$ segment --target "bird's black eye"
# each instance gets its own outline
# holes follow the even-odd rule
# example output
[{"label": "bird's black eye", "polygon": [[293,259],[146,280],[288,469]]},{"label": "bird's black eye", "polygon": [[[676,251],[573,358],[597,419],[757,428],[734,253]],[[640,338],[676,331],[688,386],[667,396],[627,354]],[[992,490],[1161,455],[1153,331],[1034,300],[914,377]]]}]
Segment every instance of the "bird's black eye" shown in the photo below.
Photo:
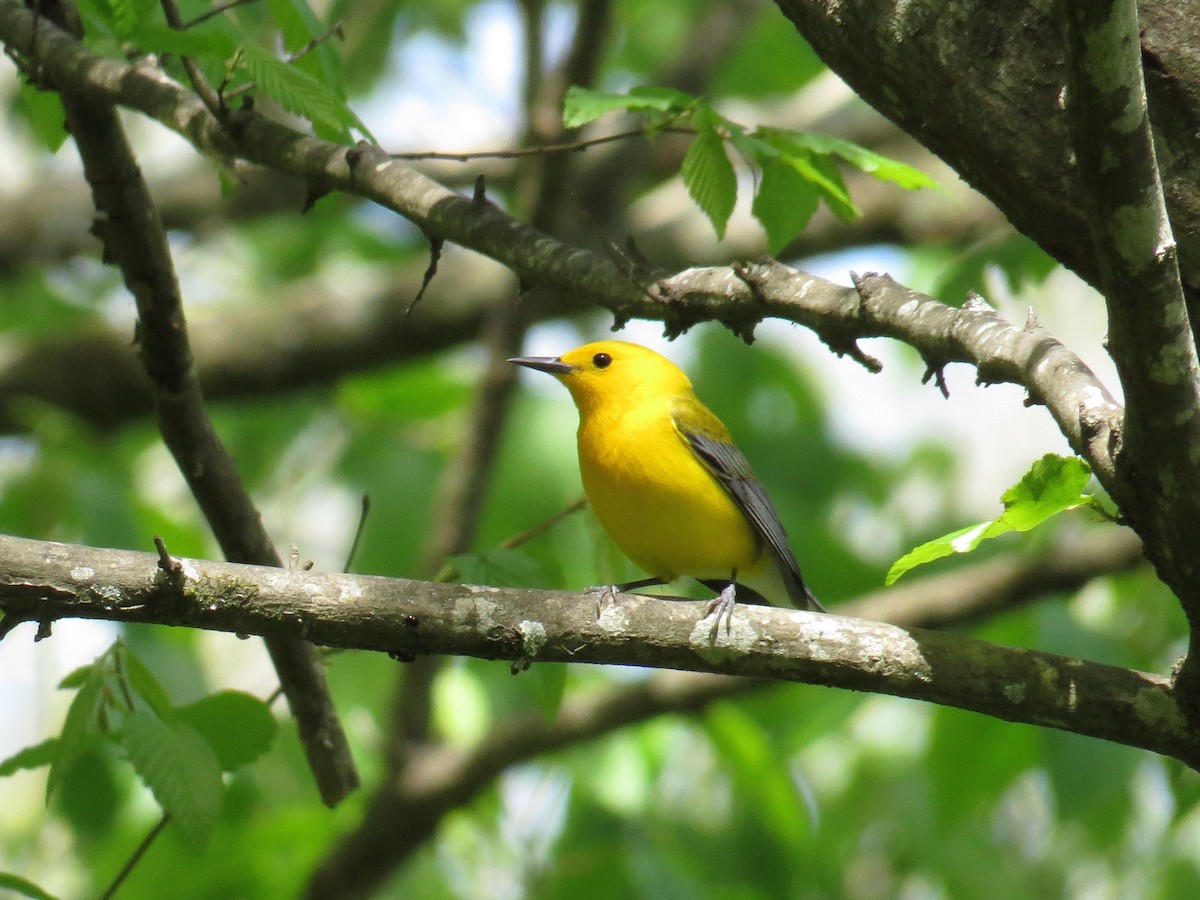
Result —
[{"label": "bird's black eye", "polygon": [[607,368],[612,362],[612,358],[609,354],[601,352],[602,353],[596,353],[593,357],[593,363],[596,368],[601,369]]}]

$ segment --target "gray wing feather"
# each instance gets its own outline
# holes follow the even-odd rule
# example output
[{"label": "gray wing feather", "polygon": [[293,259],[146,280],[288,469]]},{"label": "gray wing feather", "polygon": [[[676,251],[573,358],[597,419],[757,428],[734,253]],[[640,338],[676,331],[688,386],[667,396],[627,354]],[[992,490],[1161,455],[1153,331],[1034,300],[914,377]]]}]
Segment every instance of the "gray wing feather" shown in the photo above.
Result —
[{"label": "gray wing feather", "polygon": [[676,422],[677,428],[709,470],[713,473],[751,523],[755,530],[771,550],[789,594],[789,598],[797,607],[825,611],[804,583],[797,560],[791,548],[783,525],[764,488],[755,476],[746,458],[734,444],[709,437],[682,427]]}]

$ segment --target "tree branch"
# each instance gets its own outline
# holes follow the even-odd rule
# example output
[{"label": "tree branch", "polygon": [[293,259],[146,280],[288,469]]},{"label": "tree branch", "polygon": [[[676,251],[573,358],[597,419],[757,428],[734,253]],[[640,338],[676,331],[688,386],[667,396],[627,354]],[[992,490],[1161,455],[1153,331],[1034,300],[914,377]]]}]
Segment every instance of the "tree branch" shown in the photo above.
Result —
[{"label": "tree branch", "polygon": [[932,365],[962,360],[978,366],[982,381],[1011,381],[1025,386],[1035,401],[1046,403],[1072,446],[1087,458],[1108,490],[1114,491],[1112,455],[1122,410],[1080,360],[1035,326],[1021,330],[978,308],[955,309],[899,287],[886,278],[860,279],[858,293],[772,262],[731,269],[692,269],[670,276],[663,272],[631,270],[595,253],[560,243],[489,204],[473,203],[370,147],[345,148],[301,134],[249,112],[239,112],[228,134],[193,95],[176,84],[90,53],[48,23],[39,21],[37,43],[31,39],[32,16],[10,0],[0,0],[0,38],[23,53],[33,53],[55,83],[71,85],[97,98],[127,104],[181,133],[203,151],[241,156],[303,177],[314,183],[366,197],[401,214],[429,232],[485,254],[509,267],[524,283],[553,287],[580,302],[607,307],[622,321],[633,316],[663,320],[673,335],[702,320],[717,319],[745,337],[762,317],[773,316],[811,327],[839,352],[852,352],[855,337],[890,336],[914,345]]},{"label": "tree branch", "polygon": [[[323,859],[309,881],[307,895],[312,898],[356,897],[371,893],[425,841],[432,837],[443,815],[465,804],[508,767],[667,713],[692,713],[724,698],[771,685],[772,681],[707,674],[661,671],[641,683],[616,686],[604,692],[567,696],[553,723],[539,713],[513,715],[498,723],[476,745],[466,750],[444,746],[427,747],[373,791],[362,821]],[[1130,531],[1105,529],[1084,539],[1063,541],[1034,556],[1024,553],[963,566],[942,575],[930,576],[841,605],[838,612],[905,626],[934,627],[965,624],[1053,593],[1074,591],[1102,573],[1120,571],[1142,564],[1141,545]]]},{"label": "tree branch", "polygon": [[[193,366],[180,294],[164,229],[113,106],[96,103],[67,89],[61,93],[69,130],[77,144],[97,210],[96,232],[104,243],[106,258],[118,266],[137,307],[140,354],[150,380],[160,432],[229,560],[279,565],[279,561],[233,462],[207,417]],[[266,644],[296,719],[314,776],[326,804],[335,805],[358,784],[357,775],[324,679],[324,672],[311,646],[286,637],[271,637]]]},{"label": "tree branch", "polygon": [[300,638],[327,646],[406,654],[454,654],[520,662],[545,661],[649,666],[802,682],[908,697],[971,710],[1010,721],[1042,725],[1145,748],[1200,767],[1200,745],[1167,678],[1037,651],[1003,647],[967,637],[838,616],[738,604],[728,629],[715,630],[705,601],[667,601],[622,594],[597,617],[593,603],[574,592],[491,588],[182,560],[182,579],[162,578],[156,555],[2,537],[0,541],[0,611],[19,620],[44,621],[72,617],[195,627],[208,630]]},{"label": "tree branch", "polygon": [[[1121,379],[1127,404],[1116,480],[1110,490],[1125,516],[1146,540],[1149,555],[1161,577],[1178,594],[1191,625],[1193,650],[1200,647],[1200,561],[1192,549],[1200,543],[1200,473],[1195,450],[1200,444],[1200,377],[1194,335],[1200,323],[1191,322],[1181,283],[1174,240],[1159,177],[1143,80],[1137,6],[1133,0],[1108,0],[1099,4],[1063,4],[1067,54],[1067,112],[1080,174],[1091,213],[1090,222],[1109,319],[1108,347]],[[1193,653],[1183,672],[1196,689],[1196,707],[1200,710],[1200,661]]]}]

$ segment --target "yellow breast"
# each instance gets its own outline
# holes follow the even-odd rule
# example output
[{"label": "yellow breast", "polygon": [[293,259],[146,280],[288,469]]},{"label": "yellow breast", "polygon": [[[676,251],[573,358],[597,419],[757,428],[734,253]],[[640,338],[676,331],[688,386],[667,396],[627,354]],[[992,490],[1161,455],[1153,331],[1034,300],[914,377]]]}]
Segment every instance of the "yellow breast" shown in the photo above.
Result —
[{"label": "yellow breast", "polygon": [[759,570],[763,555],[761,542],[739,509],[674,428],[667,399],[659,404],[640,404],[636,410],[613,416],[594,414],[582,417],[578,437],[582,481],[597,518],[620,550],[652,576],[668,581],[683,575],[698,578],[728,578],[733,571],[748,574]]}]

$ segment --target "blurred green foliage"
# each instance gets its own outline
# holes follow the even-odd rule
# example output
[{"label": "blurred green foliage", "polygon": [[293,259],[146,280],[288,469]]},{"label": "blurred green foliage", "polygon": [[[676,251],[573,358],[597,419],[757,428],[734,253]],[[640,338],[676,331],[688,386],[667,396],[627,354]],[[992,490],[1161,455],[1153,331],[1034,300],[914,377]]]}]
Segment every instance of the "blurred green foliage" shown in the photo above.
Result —
[{"label": "blurred green foliage", "polygon": [[[386,896],[588,898],[1044,898],[1049,896],[1171,898],[1200,895],[1200,781],[1181,765],[1130,749],[908,701],[782,684],[719,703],[695,716],[669,715],[525,762],[446,818],[437,836],[391,878]],[[170,697],[166,708],[142,679],[140,711],[205,737],[226,775],[204,851],[169,826],[134,871],[121,897],[294,897],[336,839],[360,823],[370,790],[382,776],[394,689],[407,668],[380,654],[338,653],[328,659],[329,681],[367,786],[332,813],[320,804],[287,712],[276,705],[277,736],[261,705],[275,687],[257,640],[132,626],[121,639]],[[441,513],[439,481],[462,440],[481,373],[481,353],[455,349],[286,394],[214,405],[213,417],[281,548],[294,541],[322,569],[341,569],[363,492],[373,503],[356,571],[427,578],[426,544]],[[835,434],[817,366],[772,337],[750,347],[711,324],[681,340],[698,393],[726,422],[776,502],[813,590],[829,604],[880,587],[889,561],[848,538],[847,510],[876,520],[902,549],[962,525],[952,487],[973,465],[935,435],[891,455],[856,450]],[[0,532],[148,551],[157,533],[174,554],[215,558],[217,550],[147,416],[109,433],[51,406],[29,402],[19,407],[22,434],[0,438]],[[528,385],[510,409],[473,552],[455,561],[465,580],[573,590],[637,577],[584,511],[514,550],[499,545],[561,511],[580,495],[570,400],[552,385]],[[0,866],[62,896],[97,896],[161,814],[119,740],[100,740],[94,716],[44,807],[47,752],[0,778]],[[294,49],[344,18],[345,43],[326,42],[300,68],[327,90],[311,97],[290,82],[275,87],[344,138],[354,123],[328,104],[390,89],[378,80],[419,37],[461,46],[475,3],[335,2],[318,17],[302,2],[243,5],[198,33],[207,72],[220,81],[228,42]],[[330,196],[307,213],[253,217],[212,237],[201,230],[177,241],[177,254],[236,260],[203,316],[215,317],[285,292],[301,279],[377,273],[424,255],[427,244],[414,228],[379,223],[355,200]],[[974,626],[978,637],[1159,671],[1169,669],[1184,631],[1178,606],[1152,575],[1140,571]],[[553,715],[560,705],[647,677],[649,672],[538,664],[515,676],[506,662],[455,659],[445,663],[434,685],[434,737],[463,748],[510,714]],[[46,335],[112,325],[116,278],[90,261],[63,260],[38,271],[0,267],[0,327],[6,347],[30,347]],[[660,75],[696,21],[714,10],[709,0],[619,2],[597,87],[622,91]],[[794,91],[823,70],[777,11],[765,7],[711,83],[715,93],[751,101]],[[1015,291],[1045,278],[1048,260],[1021,237],[964,246],[904,248],[915,271],[952,303],[999,271]],[[126,37],[173,38],[147,30],[159,7],[131,2],[83,4],[94,47],[123,56]],[[5,93],[10,131],[26,138],[29,158],[63,140],[54,98],[27,87]],[[66,707],[44,673],[4,692],[29,694],[30,746],[63,732]],[[887,516],[920,475],[928,509],[917,520]],[[0,673],[6,668],[34,629],[22,625],[0,645]],[[51,644],[70,657],[71,629],[63,623]],[[170,794],[170,775],[151,763],[159,793]],[[881,377],[920,378],[915,362]],[[210,3],[184,2],[185,19],[210,9]]]}]

